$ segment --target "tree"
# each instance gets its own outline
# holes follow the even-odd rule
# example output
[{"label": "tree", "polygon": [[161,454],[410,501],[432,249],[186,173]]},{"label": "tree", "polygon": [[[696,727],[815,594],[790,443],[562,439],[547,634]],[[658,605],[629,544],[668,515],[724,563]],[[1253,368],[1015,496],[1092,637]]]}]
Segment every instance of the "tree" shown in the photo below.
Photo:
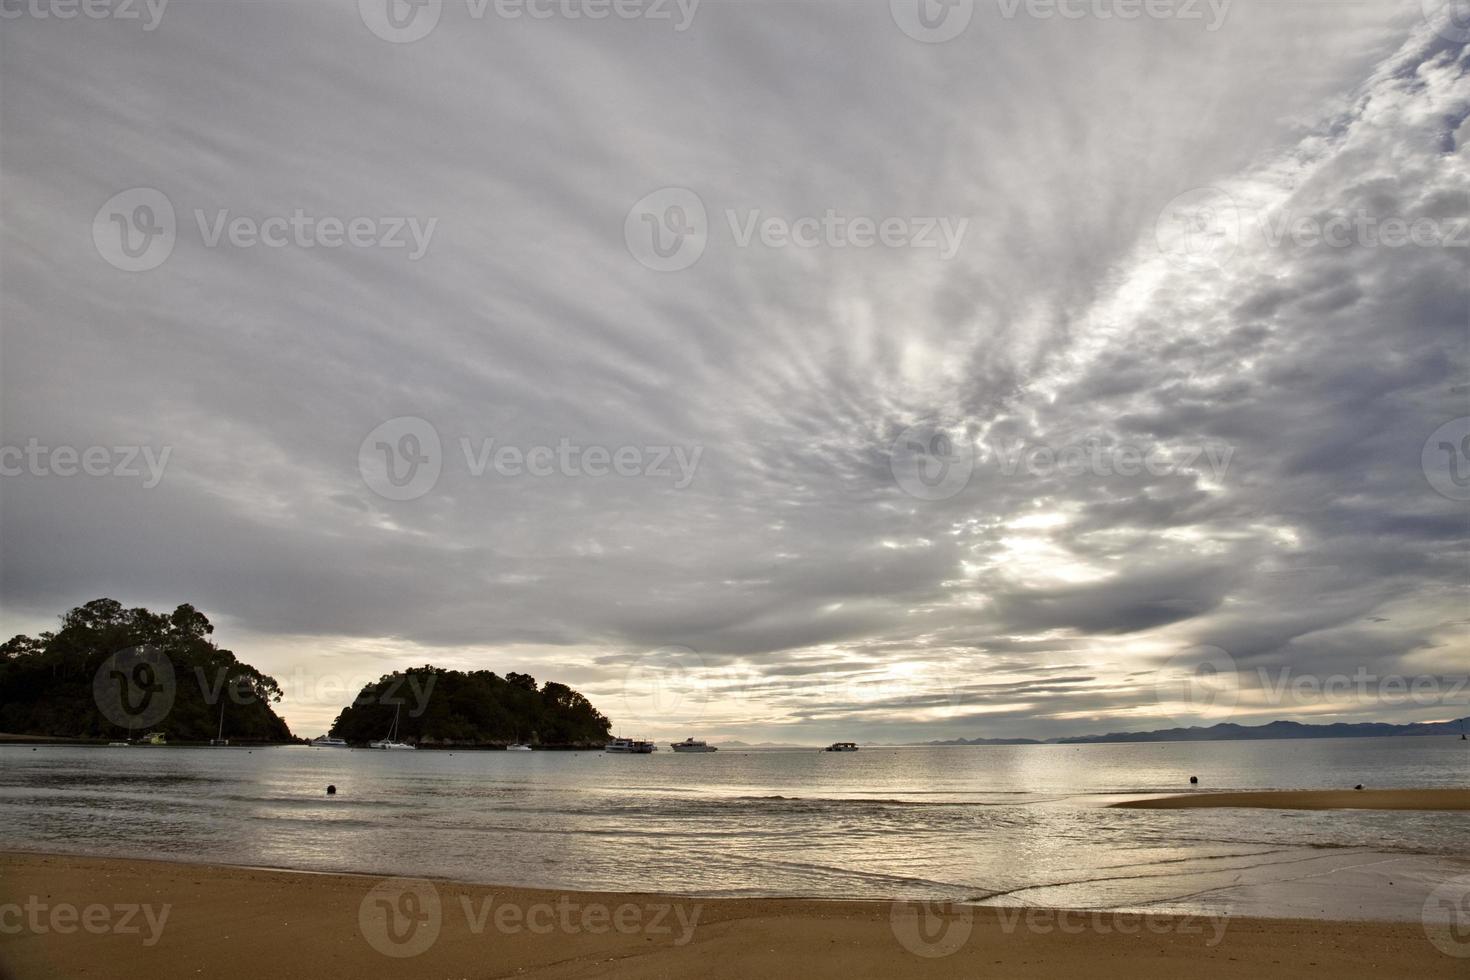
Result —
[{"label": "tree", "polygon": [[[150,663],[148,677],[166,711],[154,727],[164,730],[172,741],[205,741],[217,735],[222,699],[227,738],[244,741],[284,742],[292,739],[288,726],[269,706],[282,700],[279,683],[210,641],[214,626],[194,606],[184,603],[168,614],[155,614],[144,608],[126,609],[113,599],[96,599],[62,614],[58,631],[34,637],[19,635],[0,646],[0,731],[48,736],[114,738],[130,729],[117,721],[117,710],[108,712],[109,674],[117,674],[120,685],[128,683],[127,671],[115,669],[134,650],[147,650],[161,659],[158,670]],[[100,673],[103,677],[100,689],[93,686]]]}]

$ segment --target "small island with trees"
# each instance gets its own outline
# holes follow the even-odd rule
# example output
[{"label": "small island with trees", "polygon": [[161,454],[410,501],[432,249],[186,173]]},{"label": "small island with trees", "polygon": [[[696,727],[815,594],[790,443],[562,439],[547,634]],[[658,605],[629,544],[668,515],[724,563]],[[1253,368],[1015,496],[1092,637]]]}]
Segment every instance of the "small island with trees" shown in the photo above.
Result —
[{"label": "small island with trees", "polygon": [[531,675],[510,672],[503,678],[488,669],[468,672],[425,666],[385,676],[363,688],[353,703],[341,711],[331,728],[331,736],[355,745],[385,738],[391,730],[404,742],[422,747],[488,748],[529,741],[546,748],[600,748],[609,738],[610,722],[587,698],[564,684],[548,680],[539,686]]}]

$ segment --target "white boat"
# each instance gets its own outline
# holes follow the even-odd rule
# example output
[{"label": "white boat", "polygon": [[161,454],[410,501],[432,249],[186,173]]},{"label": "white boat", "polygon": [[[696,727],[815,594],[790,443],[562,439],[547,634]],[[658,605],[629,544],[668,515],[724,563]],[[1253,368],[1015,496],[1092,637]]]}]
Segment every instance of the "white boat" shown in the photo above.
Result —
[{"label": "white boat", "polygon": [[401,705],[396,705],[394,721],[389,733],[385,739],[370,742],[369,747],[373,749],[392,750],[415,750],[416,746],[402,742],[397,740]]},{"label": "white boat", "polygon": [[652,742],[647,740],[615,738],[606,744],[604,748],[606,753],[625,754],[649,754],[656,751],[656,745]]},{"label": "white boat", "polygon": [[224,711],[225,701],[221,699],[218,730],[216,739],[210,740],[209,745],[212,747],[229,747],[229,741],[223,737],[223,731]]},{"label": "white boat", "polygon": [[853,742],[835,742],[824,750],[828,752],[855,752],[859,750],[857,744]]},{"label": "white boat", "polygon": [[516,743],[508,746],[507,747],[506,751],[527,752],[533,751],[530,745],[523,743]]},{"label": "white boat", "polygon": [[677,753],[704,753],[717,751],[716,747],[710,746],[704,741],[690,737],[681,742],[671,743],[670,748]]},{"label": "white boat", "polygon": [[348,748],[349,746],[345,739],[335,738],[328,735],[323,735],[311,740],[310,744],[314,747],[327,748]]},{"label": "white boat", "polygon": [[392,750],[415,750],[416,746],[390,739],[375,741],[369,743],[369,747],[373,749]]}]

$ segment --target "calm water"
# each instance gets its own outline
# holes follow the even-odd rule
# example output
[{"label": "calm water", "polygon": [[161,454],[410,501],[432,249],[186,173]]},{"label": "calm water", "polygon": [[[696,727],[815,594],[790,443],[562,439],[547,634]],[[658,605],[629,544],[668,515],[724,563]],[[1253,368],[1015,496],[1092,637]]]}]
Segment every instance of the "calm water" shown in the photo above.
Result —
[{"label": "calm water", "polygon": [[706,755],[609,756],[601,753],[387,752],[312,748],[244,749],[0,747],[0,818],[6,847],[282,867],[440,876],[505,884],[717,895],[796,895],[830,897],[939,897],[992,903],[1414,918],[1423,893],[1439,880],[1470,869],[1470,815],[1462,813],[1109,810],[1102,805],[1123,795],[1183,791],[1194,773],[1204,789],[1464,786],[1470,783],[1470,744],[1451,739],[1395,738],[1238,743],[910,748],[866,748],[852,755],[802,750],[728,750]]}]

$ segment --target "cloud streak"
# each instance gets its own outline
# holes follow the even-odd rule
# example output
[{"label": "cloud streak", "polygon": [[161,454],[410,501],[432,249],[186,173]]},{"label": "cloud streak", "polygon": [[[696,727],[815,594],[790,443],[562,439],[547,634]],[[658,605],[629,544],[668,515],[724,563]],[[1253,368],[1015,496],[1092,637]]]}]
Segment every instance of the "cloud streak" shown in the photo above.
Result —
[{"label": "cloud streak", "polygon": [[[1218,31],[1188,21],[1044,20],[980,3],[964,33],[940,45],[914,41],[881,4],[702,4],[685,32],[643,20],[474,21],[451,3],[433,33],[409,45],[379,40],[349,2],[171,5],[154,32],[123,22],[13,21],[2,35],[3,444],[170,446],[167,476],[151,490],[117,480],[6,475],[0,485],[0,591],[8,626],[33,631],[61,608],[104,594],[135,604],[197,603],[244,658],[288,678],[285,716],[299,729],[325,726],[339,706],[317,681],[425,662],[524,671],[576,684],[618,722],[681,737],[687,725],[749,740],[1067,735],[1169,719],[1152,680],[1159,663],[1200,643],[1224,649],[1241,665],[1428,675],[1463,667],[1470,511],[1425,479],[1425,440],[1470,410],[1470,251],[1449,240],[1470,217],[1470,88],[1466,49],[1407,6],[1233,4]],[[459,452],[475,446],[678,447],[701,455],[686,486],[640,475],[475,472]],[[728,233],[726,212],[793,223],[830,212],[874,221],[941,216],[964,231],[955,248],[796,246]],[[264,223],[300,212],[315,218],[416,221],[423,248],[269,246],[200,232],[194,213]],[[170,253],[154,270],[127,274],[104,261],[88,233],[104,201],[138,186],[161,191],[179,218]],[[659,188],[687,188],[708,210],[704,251],[680,272],[648,269],[625,243],[630,208]],[[404,416],[425,420],[441,440],[442,472],[421,496],[387,500],[358,467],[368,434]],[[943,428],[971,468],[956,492],[916,497],[895,479],[895,439],[914,426]],[[1449,716],[1437,707],[1339,703],[1334,710],[1404,720]],[[1194,465],[1120,468],[1126,449]],[[1068,446],[1102,454],[1109,467],[1060,465]],[[1295,712],[1246,700],[1241,720]]]}]

